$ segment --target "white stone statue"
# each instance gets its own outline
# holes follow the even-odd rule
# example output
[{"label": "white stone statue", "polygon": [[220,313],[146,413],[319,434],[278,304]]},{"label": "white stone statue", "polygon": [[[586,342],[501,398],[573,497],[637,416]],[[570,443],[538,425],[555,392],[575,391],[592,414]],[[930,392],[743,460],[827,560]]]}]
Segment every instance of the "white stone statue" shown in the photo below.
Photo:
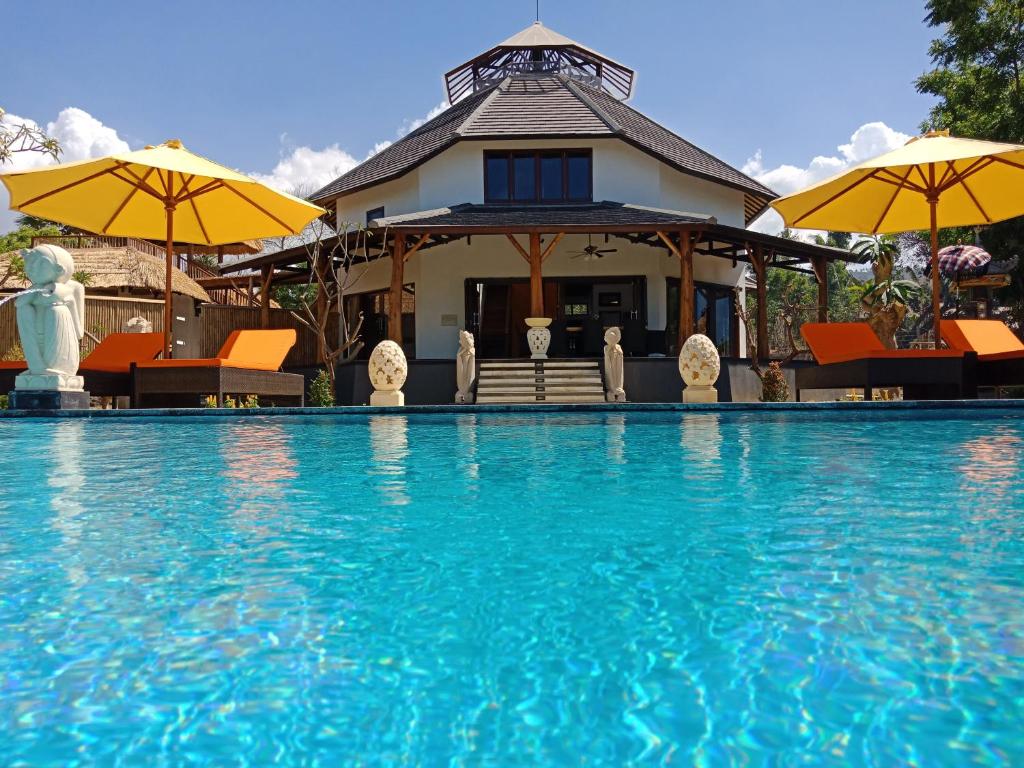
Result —
[{"label": "white stone statue", "polygon": [[679,356],[679,371],[686,385],[682,398],[683,402],[713,403],[718,401],[717,391],[714,386],[720,374],[720,357],[717,349],[710,338],[702,334],[693,334],[685,341]]},{"label": "white stone statue", "polygon": [[456,360],[456,371],[458,391],[455,395],[455,403],[460,404],[471,404],[473,400],[472,388],[476,377],[475,343],[473,334],[461,329],[459,335],[459,349]]},{"label": "white stone statue", "polygon": [[604,357],[606,387],[606,402],[625,402],[626,398],[624,388],[624,358],[623,351],[619,343],[621,339],[621,333],[619,327],[610,327],[605,331],[604,338],[605,342]]},{"label": "white stone statue", "polygon": [[77,373],[80,361],[80,343],[84,333],[84,285],[70,278],[75,270],[70,253],[58,246],[45,244],[23,252],[26,274],[32,286],[15,299],[18,330],[28,369],[16,378],[16,390],[54,390],[75,392],[83,390],[83,380]]},{"label": "white stone statue", "polygon": [[369,377],[375,391],[371,395],[370,404],[384,406],[404,406],[404,393],[400,390],[406,381],[408,368],[406,358],[400,346],[392,340],[384,340],[376,346],[370,356],[368,368]]}]

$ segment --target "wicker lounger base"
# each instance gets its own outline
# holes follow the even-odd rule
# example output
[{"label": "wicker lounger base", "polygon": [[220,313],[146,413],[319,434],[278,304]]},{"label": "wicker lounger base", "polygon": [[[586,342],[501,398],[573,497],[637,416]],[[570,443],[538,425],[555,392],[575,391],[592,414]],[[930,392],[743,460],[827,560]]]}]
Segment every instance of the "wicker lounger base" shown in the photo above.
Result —
[{"label": "wicker lounger base", "polygon": [[978,382],[979,386],[1000,388],[1001,387],[1024,386],[1024,357],[1018,357],[1001,360],[979,361],[978,366]]},{"label": "wicker lounger base", "polygon": [[134,407],[194,407],[201,404],[201,397],[214,395],[218,405],[223,405],[225,395],[257,395],[262,405],[289,405],[302,406],[304,402],[304,379],[302,375],[229,367],[163,367],[135,368],[134,373]]},{"label": "wicker lounger base", "polygon": [[869,358],[796,369],[796,400],[800,400],[802,390],[859,388],[863,390],[864,400],[871,400],[873,388],[903,387],[905,400],[972,399],[977,398],[977,359],[975,354],[969,352],[962,357],[947,357]]}]

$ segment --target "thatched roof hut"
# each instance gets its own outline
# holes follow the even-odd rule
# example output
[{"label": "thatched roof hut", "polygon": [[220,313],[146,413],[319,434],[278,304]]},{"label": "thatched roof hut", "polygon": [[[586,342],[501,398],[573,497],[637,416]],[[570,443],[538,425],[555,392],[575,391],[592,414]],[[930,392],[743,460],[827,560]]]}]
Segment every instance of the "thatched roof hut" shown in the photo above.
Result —
[{"label": "thatched roof hut", "polygon": [[[76,270],[87,273],[86,293],[105,293],[162,298],[164,291],[166,266],[164,260],[130,247],[68,249],[74,259]],[[172,292],[188,296],[203,302],[211,302],[210,296],[197,282],[178,269],[172,271]],[[2,288],[6,290],[28,288],[28,282],[11,277]],[[0,254],[0,276],[5,273],[12,254]]]}]

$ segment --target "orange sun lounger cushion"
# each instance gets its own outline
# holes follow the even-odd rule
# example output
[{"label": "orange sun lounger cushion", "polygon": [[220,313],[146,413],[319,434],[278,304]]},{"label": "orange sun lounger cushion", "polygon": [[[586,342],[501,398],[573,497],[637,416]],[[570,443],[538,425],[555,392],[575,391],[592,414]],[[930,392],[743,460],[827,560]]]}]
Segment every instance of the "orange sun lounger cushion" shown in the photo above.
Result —
[{"label": "orange sun lounger cushion", "polygon": [[947,357],[963,357],[963,350],[888,350],[867,323],[851,322],[853,323],[805,323],[801,328],[801,333],[818,363],[824,365],[866,358],[879,359],[901,359]]},{"label": "orange sun lounger cushion", "polygon": [[943,320],[941,324],[942,339],[953,349],[977,352],[979,361],[1012,359],[1024,356],[1024,345],[1008,326],[997,320]]},{"label": "orange sun lounger cushion", "polygon": [[[131,364],[151,360],[161,353],[163,341],[162,333],[115,333],[107,335],[80,364],[80,372],[92,371],[129,374]],[[26,370],[28,364],[24,361],[0,361],[0,370]]]},{"label": "orange sun lounger cushion", "polygon": [[152,360],[138,364],[139,368],[166,367],[226,367],[268,371],[276,371],[280,369],[288,353],[295,344],[297,337],[295,329],[278,329],[276,330],[237,330],[232,332],[221,348],[216,358],[198,359],[188,359]]}]

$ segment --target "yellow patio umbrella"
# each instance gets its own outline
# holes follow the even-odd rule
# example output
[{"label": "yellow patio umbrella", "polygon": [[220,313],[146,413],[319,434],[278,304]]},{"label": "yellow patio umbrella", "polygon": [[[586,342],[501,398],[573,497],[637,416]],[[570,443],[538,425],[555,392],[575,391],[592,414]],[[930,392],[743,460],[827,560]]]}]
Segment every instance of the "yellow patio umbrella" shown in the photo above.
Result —
[{"label": "yellow patio umbrella", "polygon": [[171,139],[161,145],[102,158],[8,173],[0,175],[10,194],[10,209],[59,222],[96,234],[166,240],[166,262],[164,328],[165,355],[171,354],[171,291],[174,241],[218,245],[247,240],[296,234],[325,210],[315,205],[270,188],[242,174],[185,150],[180,141]]},{"label": "yellow patio umbrella", "polygon": [[937,348],[940,342],[940,271],[938,265],[938,227],[985,225],[1024,214],[1024,146],[952,137],[945,131],[936,131],[910,140],[902,147],[866,161],[820,183],[771,203],[789,227],[876,234],[930,229],[934,327]]}]

